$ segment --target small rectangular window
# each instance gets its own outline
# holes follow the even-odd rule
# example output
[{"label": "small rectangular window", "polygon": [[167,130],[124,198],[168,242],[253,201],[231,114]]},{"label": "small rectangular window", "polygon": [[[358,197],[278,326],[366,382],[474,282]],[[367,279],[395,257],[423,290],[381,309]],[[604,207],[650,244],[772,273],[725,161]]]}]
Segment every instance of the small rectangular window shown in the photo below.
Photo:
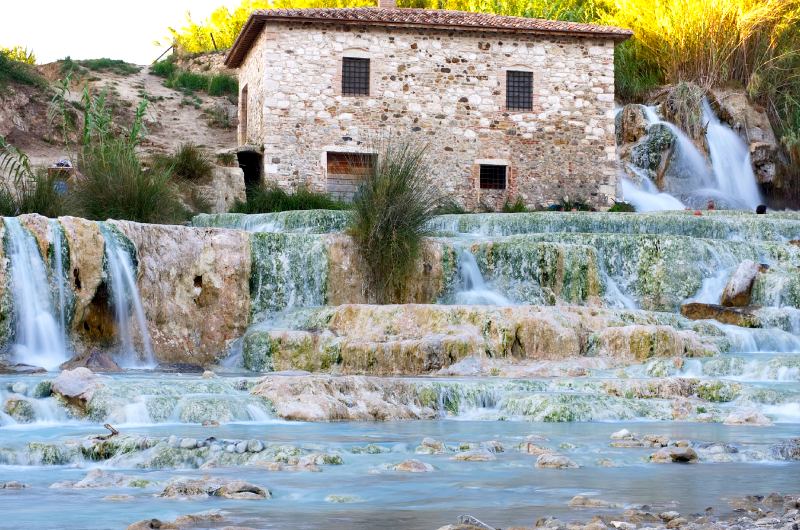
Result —
[{"label": "small rectangular window", "polygon": [[342,94],[348,96],[369,95],[370,63],[370,59],[344,57],[342,67]]},{"label": "small rectangular window", "polygon": [[480,165],[480,189],[495,189],[502,190],[506,188],[506,181],[507,167],[503,165]]},{"label": "small rectangular window", "polygon": [[507,71],[506,106],[508,110],[532,110],[533,106],[532,98],[533,84],[533,77],[532,72],[518,71]]},{"label": "small rectangular window", "polygon": [[352,201],[359,188],[372,168],[375,160],[375,155],[367,153],[349,153],[327,152],[327,179],[326,190],[333,197],[348,202]]}]

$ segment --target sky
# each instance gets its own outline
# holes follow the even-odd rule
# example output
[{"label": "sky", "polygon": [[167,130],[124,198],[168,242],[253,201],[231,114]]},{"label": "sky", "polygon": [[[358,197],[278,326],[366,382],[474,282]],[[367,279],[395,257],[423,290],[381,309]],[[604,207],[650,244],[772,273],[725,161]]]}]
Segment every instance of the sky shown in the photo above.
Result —
[{"label": "sky", "polygon": [[[234,0],[138,0],[132,1],[104,0],[0,0],[3,5],[0,15],[0,47],[25,46],[36,54],[38,63],[42,64],[69,56],[74,59],[84,59],[105,57],[124,60],[138,64],[150,64],[169,46],[167,28],[184,26],[187,10],[195,20],[203,20],[216,8],[221,6],[234,7],[240,3]],[[162,46],[156,47],[153,41],[162,41]]]}]

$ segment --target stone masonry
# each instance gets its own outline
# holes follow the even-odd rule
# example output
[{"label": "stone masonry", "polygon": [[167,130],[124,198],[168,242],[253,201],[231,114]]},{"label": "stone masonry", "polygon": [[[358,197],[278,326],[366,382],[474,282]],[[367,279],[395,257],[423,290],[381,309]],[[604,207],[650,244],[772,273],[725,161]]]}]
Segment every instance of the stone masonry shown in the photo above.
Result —
[{"label": "stone masonry", "polygon": [[[521,197],[528,206],[542,206],[559,202],[564,198],[584,200],[600,208],[611,205],[616,195],[617,181],[614,126],[613,38],[557,35],[325,23],[289,20],[268,22],[252,44],[240,67],[239,84],[246,91],[246,126],[240,126],[238,143],[264,150],[263,178],[289,190],[303,184],[317,191],[326,191],[326,152],[366,153],[389,136],[429,145],[430,184],[468,209],[501,207],[504,201]],[[370,96],[342,96],[341,73],[343,57],[370,58]],[[533,72],[533,110],[509,111],[505,108],[506,70]],[[496,164],[508,166],[506,190],[481,190],[479,184],[479,164]]]}]

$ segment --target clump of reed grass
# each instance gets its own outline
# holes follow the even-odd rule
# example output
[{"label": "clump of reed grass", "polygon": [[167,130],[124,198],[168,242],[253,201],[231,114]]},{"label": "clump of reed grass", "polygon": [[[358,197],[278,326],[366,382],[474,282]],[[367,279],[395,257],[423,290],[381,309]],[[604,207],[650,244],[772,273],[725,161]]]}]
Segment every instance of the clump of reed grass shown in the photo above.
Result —
[{"label": "clump of reed grass", "polygon": [[404,141],[389,141],[378,151],[353,202],[353,215],[347,231],[354,240],[366,269],[372,295],[378,303],[394,303],[402,301],[410,278],[416,268],[421,254],[424,237],[430,234],[427,224],[435,214],[439,198],[431,189],[428,179],[430,167],[426,157],[427,147]]}]

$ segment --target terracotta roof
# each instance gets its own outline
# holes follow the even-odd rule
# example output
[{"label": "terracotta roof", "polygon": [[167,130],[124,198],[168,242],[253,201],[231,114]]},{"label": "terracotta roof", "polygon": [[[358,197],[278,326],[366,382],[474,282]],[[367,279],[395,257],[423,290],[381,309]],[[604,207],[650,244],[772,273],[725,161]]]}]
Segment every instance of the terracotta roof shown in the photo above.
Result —
[{"label": "terracotta roof", "polygon": [[617,27],[549,20],[457,11],[402,8],[325,8],[321,9],[274,9],[254,11],[238,36],[224,63],[231,68],[240,66],[250,48],[267,22],[292,21],[311,22],[325,24],[350,24],[398,27],[456,29],[467,31],[509,32],[527,34],[587,37],[598,37],[625,40],[634,34],[629,30]]}]

